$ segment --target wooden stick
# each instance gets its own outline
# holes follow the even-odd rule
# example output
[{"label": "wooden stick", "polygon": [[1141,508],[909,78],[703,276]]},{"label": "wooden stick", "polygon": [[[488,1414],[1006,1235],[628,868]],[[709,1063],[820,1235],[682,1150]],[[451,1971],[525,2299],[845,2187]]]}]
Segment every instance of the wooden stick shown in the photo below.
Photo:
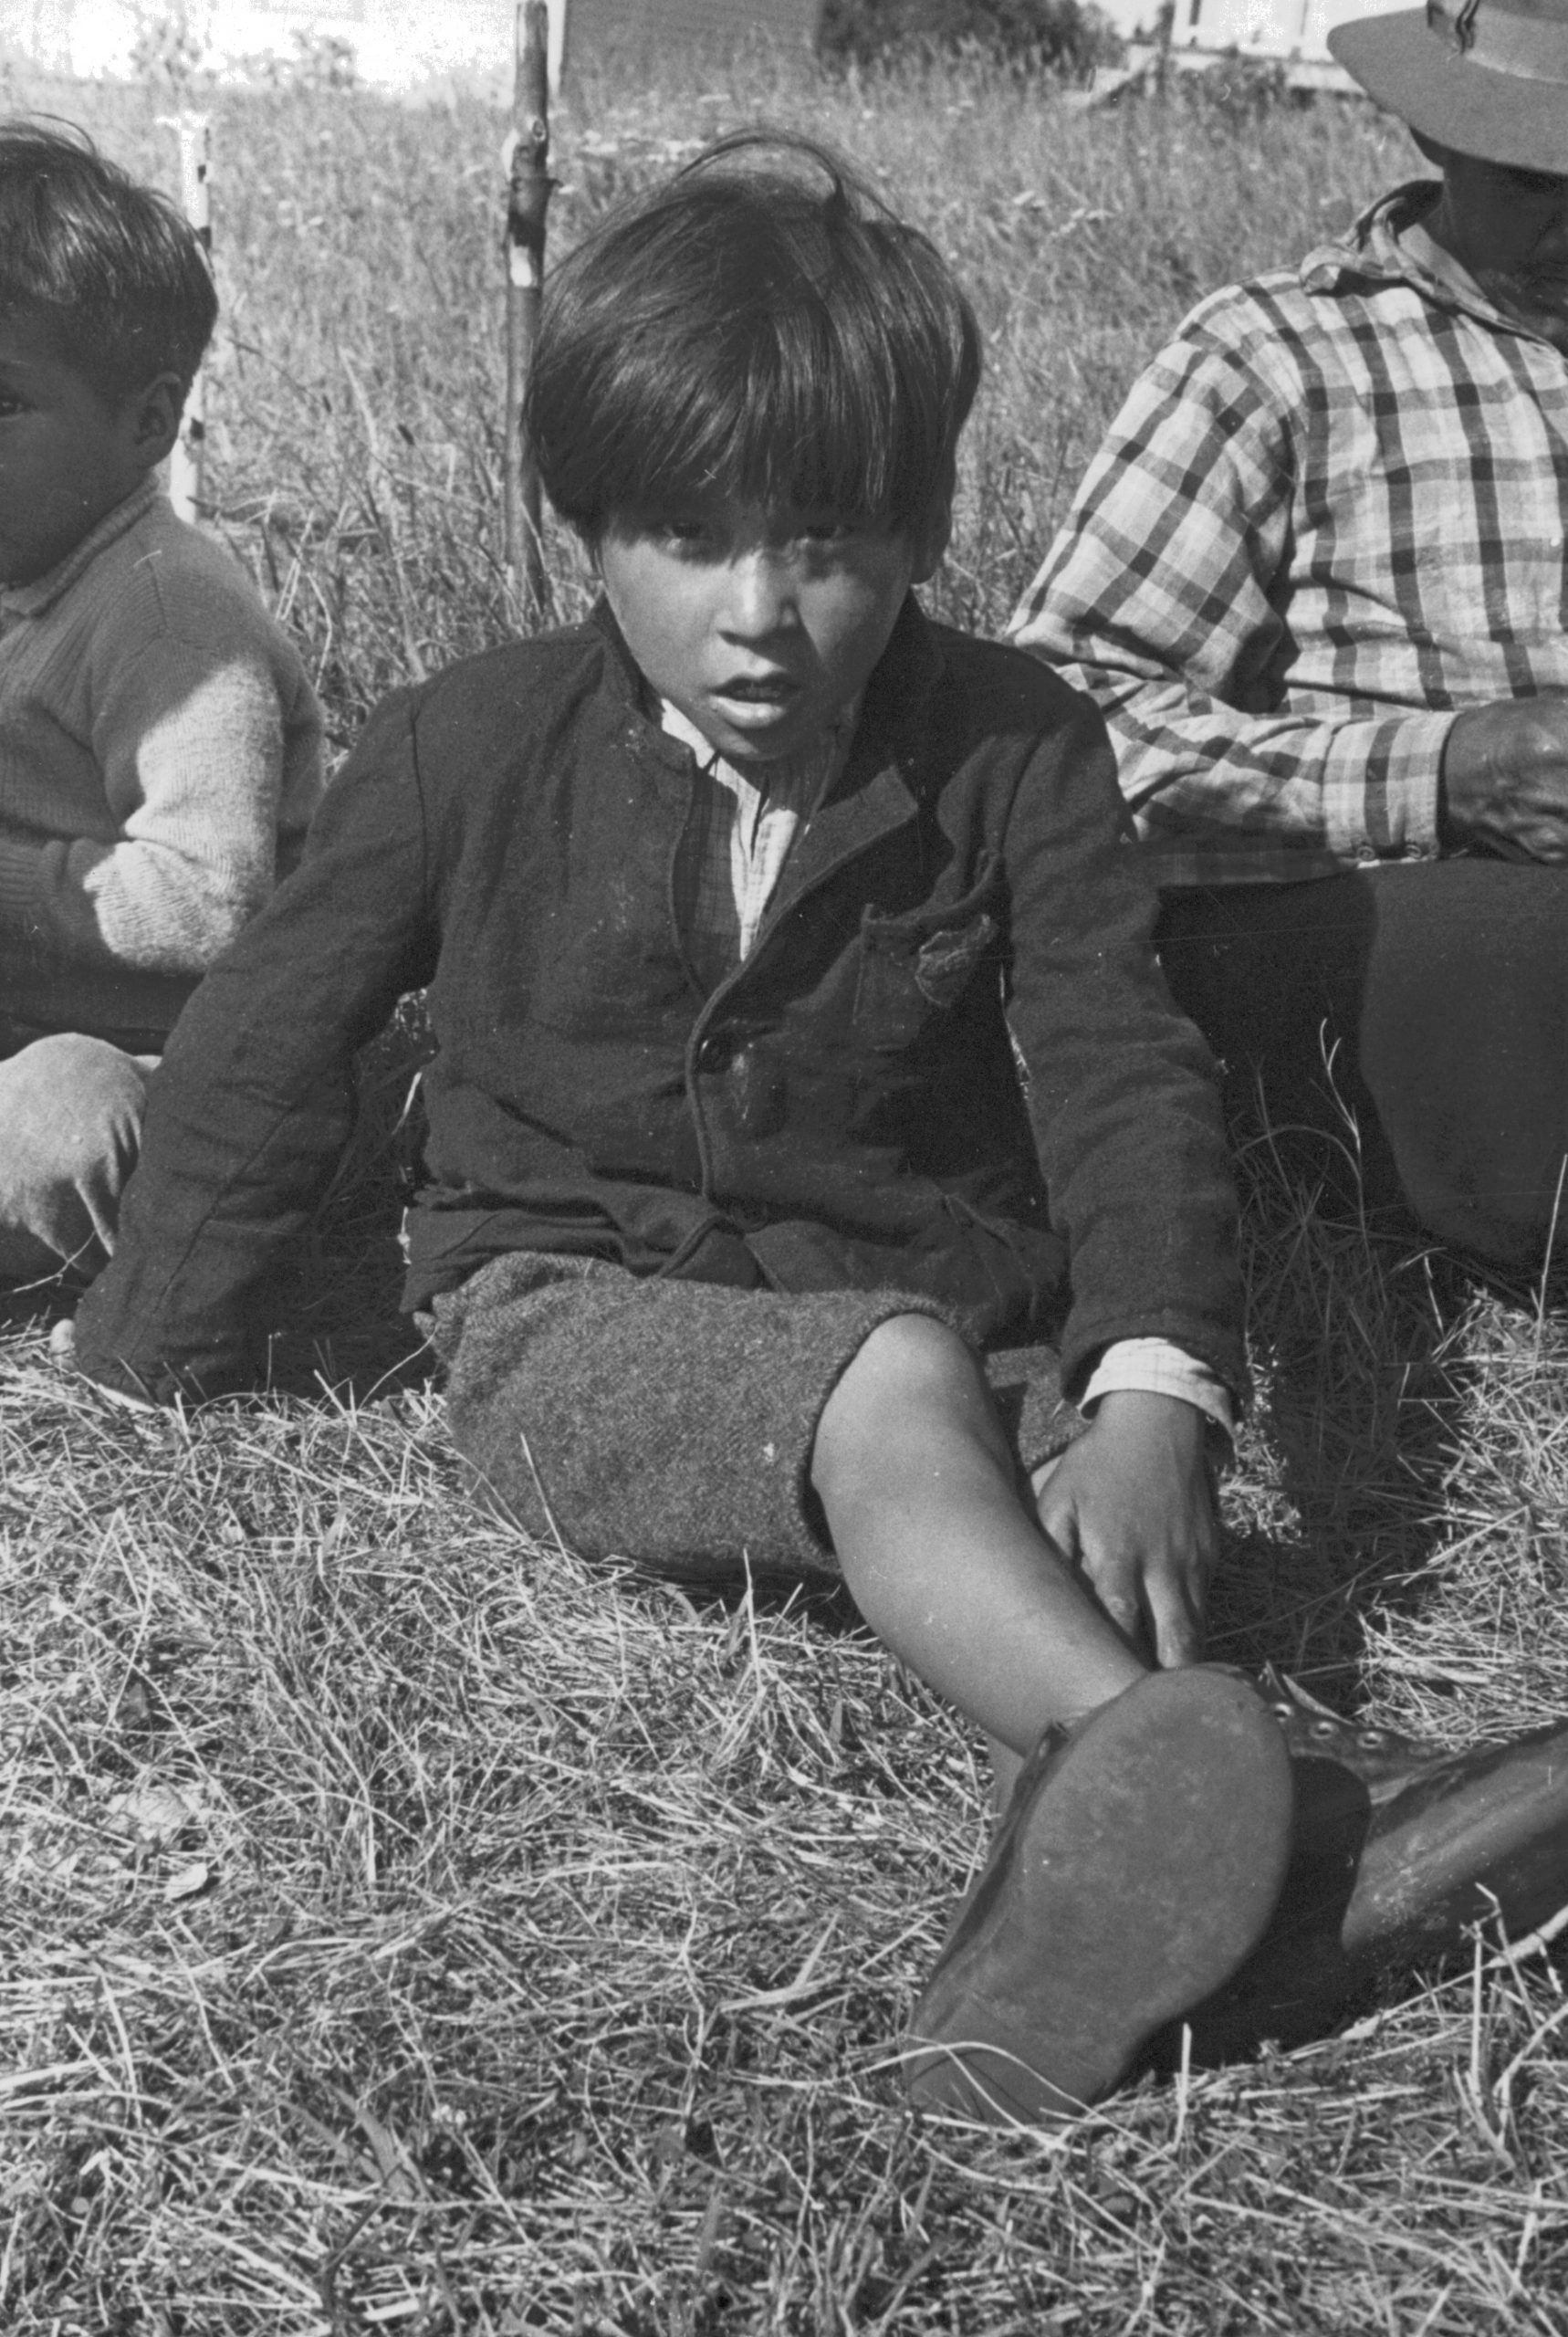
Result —
[{"label": "wooden stick", "polygon": [[528,618],[541,616],[549,602],[541,533],[540,489],[536,460],[522,428],[522,402],[528,380],[540,319],[548,205],[553,183],[549,174],[549,11],[544,0],[517,0],[513,129],[509,159],[506,243],[507,265],[507,371],[505,447],[505,529],[507,574]]},{"label": "wooden stick", "polygon": [[[204,366],[199,367],[186,399],[180,434],[171,456],[170,496],[176,515],[193,523],[203,511],[204,482],[206,383]],[[210,194],[211,128],[209,116],[183,112],[172,120],[179,139],[183,205],[210,267],[213,263]]]},{"label": "wooden stick", "polygon": [[1168,94],[1176,8],[1176,0],[1162,0],[1156,17],[1153,83],[1155,96],[1163,101]]}]

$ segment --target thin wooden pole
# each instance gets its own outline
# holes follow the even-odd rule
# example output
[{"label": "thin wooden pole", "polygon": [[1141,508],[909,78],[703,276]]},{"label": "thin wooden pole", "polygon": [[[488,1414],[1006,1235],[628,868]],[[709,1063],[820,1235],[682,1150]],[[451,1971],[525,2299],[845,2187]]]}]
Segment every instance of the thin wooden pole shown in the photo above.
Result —
[{"label": "thin wooden pole", "polygon": [[507,573],[528,617],[544,613],[549,587],[543,559],[540,490],[537,464],[522,428],[522,402],[529,376],[540,319],[548,208],[553,183],[549,173],[549,11],[544,0],[519,0],[517,14],[513,128],[509,162],[506,239],[507,267],[507,398],[505,453],[505,527]]},{"label": "thin wooden pole", "polygon": [[[203,511],[205,460],[206,379],[204,366],[198,369],[185,403],[180,434],[171,456],[170,495],[177,517],[193,522]],[[210,268],[213,263],[210,193],[211,131],[209,116],[183,112],[172,120],[179,140],[183,206]]]},{"label": "thin wooden pole", "polygon": [[1155,48],[1153,78],[1155,92],[1162,101],[1167,97],[1169,86],[1176,7],[1176,0],[1162,0],[1155,23]]}]

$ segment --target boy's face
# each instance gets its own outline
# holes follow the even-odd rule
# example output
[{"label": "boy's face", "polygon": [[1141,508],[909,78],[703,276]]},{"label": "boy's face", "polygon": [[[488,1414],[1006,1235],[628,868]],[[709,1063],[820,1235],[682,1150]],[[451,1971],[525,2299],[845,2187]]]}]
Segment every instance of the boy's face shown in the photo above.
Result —
[{"label": "boy's face", "polygon": [[17,586],[37,581],[62,560],[168,451],[178,425],[181,398],[176,377],[161,375],[147,390],[117,402],[108,401],[60,351],[45,319],[24,309],[0,314],[0,585]]},{"label": "boy's face", "polygon": [[915,530],[896,530],[822,512],[761,512],[715,495],[658,515],[622,515],[610,523],[597,550],[605,593],[633,657],[652,688],[681,710],[733,765],[758,764],[795,753],[821,737],[862,688],[884,648],[909,587],[932,574],[946,546],[949,515],[946,503]]}]

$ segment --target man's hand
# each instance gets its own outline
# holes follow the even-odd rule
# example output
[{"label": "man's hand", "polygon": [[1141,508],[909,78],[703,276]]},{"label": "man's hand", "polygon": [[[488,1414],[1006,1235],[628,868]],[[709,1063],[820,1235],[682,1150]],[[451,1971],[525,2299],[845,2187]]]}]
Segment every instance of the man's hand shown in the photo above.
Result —
[{"label": "man's hand", "polygon": [[1477,845],[1508,858],[1558,863],[1568,861],[1568,694],[1554,693],[1495,702],[1465,709],[1451,726],[1443,758],[1440,784],[1439,841],[1448,847]]},{"label": "man's hand", "polygon": [[1206,1448],[1207,1418],[1197,1408],[1176,1398],[1140,1391],[1115,1391],[1102,1398],[1089,1429],[1057,1460],[1034,1473],[1035,1504],[1042,1530],[1082,1573],[1099,1603],[1130,1641],[1149,1646],[1161,1667],[1172,1668],[1197,1661],[1201,1653],[1208,1584],[1218,1553],[1218,1534]]}]

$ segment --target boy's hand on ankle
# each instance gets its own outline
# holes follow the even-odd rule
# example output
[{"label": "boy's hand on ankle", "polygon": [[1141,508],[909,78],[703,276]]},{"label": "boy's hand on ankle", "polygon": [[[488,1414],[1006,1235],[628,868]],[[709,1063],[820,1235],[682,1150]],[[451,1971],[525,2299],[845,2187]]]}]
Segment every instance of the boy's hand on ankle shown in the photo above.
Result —
[{"label": "boy's hand on ankle", "polygon": [[1101,1606],[1131,1642],[1152,1649],[1158,1665],[1168,1669],[1197,1661],[1201,1655],[1207,1590],[1218,1549],[1218,1532],[1206,1451],[1207,1418],[1181,1399],[1142,1391],[1115,1391],[1102,1398],[1089,1428],[1064,1453],[1034,1474],[1037,1513],[1042,1530],[1082,1573]]}]

